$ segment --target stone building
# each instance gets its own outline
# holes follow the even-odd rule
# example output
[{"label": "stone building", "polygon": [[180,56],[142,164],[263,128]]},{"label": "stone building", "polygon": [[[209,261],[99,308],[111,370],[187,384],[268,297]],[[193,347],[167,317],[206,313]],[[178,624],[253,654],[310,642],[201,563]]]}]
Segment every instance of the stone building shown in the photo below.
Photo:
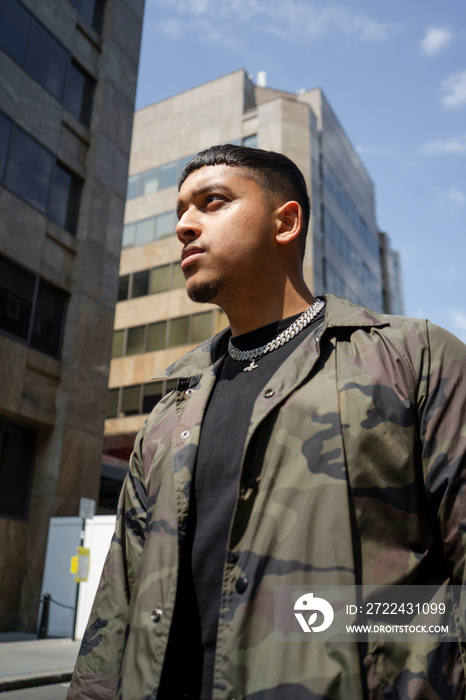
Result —
[{"label": "stone building", "polygon": [[2,0],[0,7],[0,197],[0,501],[0,630],[35,630],[49,517],[78,514],[80,497],[97,498],[115,301],[117,294],[121,236],[144,0]]},{"label": "stone building", "polygon": [[185,163],[200,150],[218,143],[234,142],[282,152],[296,162],[304,174],[312,197],[312,214],[305,260],[305,277],[311,289],[317,293],[331,291],[378,310],[383,311],[383,286],[373,183],[319,87],[296,94],[265,88],[263,77],[256,86],[242,69],[137,111],[134,122],[120,272],[119,301],[116,308],[101,486],[101,503],[112,509],[136,432],[155,403],[171,387],[169,382],[153,379],[178,357],[226,325],[225,315],[216,306],[194,304],[184,292],[184,279],[179,266],[180,246],[174,235],[177,179]]}]

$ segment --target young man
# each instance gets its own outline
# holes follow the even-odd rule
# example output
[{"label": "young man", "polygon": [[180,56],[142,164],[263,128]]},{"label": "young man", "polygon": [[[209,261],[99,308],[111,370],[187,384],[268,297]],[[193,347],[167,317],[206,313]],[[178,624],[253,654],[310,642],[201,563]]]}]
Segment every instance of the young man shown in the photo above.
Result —
[{"label": "young man", "polygon": [[157,405],[138,436],[121,496],[115,533],[68,698],[263,700],[358,700],[364,698],[464,698],[466,654],[460,641],[385,644],[369,638],[362,643],[280,642],[274,636],[274,586],[337,586],[463,583],[465,575],[466,498],[463,492],[466,473],[465,346],[453,336],[425,321],[381,315],[331,295],[315,300],[303,281],[302,262],[310,208],[305,182],[296,165],[280,154],[228,145],[205,150],[186,166],[179,184],[177,235],[182,245],[181,264],[191,299],[218,304],[228,316],[231,327],[170,366],[165,375],[177,379],[178,387]]}]

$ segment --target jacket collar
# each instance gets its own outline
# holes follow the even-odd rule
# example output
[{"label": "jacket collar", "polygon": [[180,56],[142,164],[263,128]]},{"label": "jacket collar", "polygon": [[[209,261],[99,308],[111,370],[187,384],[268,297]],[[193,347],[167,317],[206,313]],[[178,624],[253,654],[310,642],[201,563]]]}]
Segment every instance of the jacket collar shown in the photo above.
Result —
[{"label": "jacket collar", "polygon": [[[203,343],[176,361],[163,373],[153,379],[165,378],[176,379],[201,375],[227,353],[228,340],[231,334],[229,327]],[[325,317],[320,337],[329,332],[333,328],[360,328],[381,327],[390,325],[388,317],[353,303],[341,297],[327,293],[324,297],[326,302]]]}]

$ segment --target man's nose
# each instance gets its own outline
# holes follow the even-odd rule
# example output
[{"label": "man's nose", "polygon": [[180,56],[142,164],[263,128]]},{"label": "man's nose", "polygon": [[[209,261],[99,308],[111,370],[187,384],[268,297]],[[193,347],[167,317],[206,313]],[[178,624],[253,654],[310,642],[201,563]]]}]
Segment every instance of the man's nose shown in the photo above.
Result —
[{"label": "man's nose", "polygon": [[198,237],[201,233],[201,227],[193,209],[189,208],[181,216],[176,226],[175,232],[179,240],[184,244]]}]

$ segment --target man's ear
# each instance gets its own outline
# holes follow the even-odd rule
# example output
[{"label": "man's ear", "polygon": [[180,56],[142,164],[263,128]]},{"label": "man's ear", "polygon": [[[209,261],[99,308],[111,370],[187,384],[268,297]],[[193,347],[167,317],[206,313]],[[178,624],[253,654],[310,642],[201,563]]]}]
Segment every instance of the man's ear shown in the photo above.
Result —
[{"label": "man's ear", "polygon": [[278,244],[286,244],[294,240],[299,236],[302,226],[303,220],[302,209],[299,203],[295,201],[288,201],[276,210],[278,225],[277,234],[274,236]]}]

